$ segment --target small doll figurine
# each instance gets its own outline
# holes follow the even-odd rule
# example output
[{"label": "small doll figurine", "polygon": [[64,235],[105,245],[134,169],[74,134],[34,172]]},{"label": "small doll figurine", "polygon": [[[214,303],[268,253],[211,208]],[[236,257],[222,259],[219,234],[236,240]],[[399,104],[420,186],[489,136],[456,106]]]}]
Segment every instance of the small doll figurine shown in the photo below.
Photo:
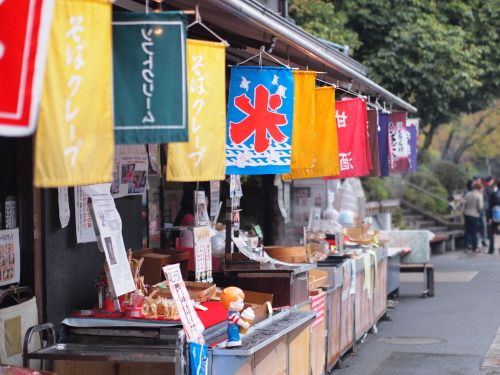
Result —
[{"label": "small doll figurine", "polygon": [[245,296],[242,290],[236,287],[227,287],[221,292],[220,299],[222,304],[228,311],[228,328],[227,332],[228,336],[226,347],[236,347],[241,346],[241,341],[240,337],[239,326],[244,327],[242,328],[247,329],[251,326],[241,318],[240,313],[244,306],[244,301]]}]

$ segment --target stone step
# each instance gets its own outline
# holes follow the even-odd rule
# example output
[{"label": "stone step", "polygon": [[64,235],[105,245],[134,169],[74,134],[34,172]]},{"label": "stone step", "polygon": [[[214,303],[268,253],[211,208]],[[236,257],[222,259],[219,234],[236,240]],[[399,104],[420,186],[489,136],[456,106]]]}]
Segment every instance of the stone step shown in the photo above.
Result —
[{"label": "stone step", "polygon": [[423,228],[431,226],[434,226],[439,225],[433,220],[415,220],[414,223],[419,228]]},{"label": "stone step", "polygon": [[445,226],[428,226],[430,227],[421,228],[419,229],[428,230],[434,233],[434,234],[439,233],[443,233],[447,232],[447,227]]},{"label": "stone step", "polygon": [[424,218],[424,215],[420,214],[407,214],[409,215],[403,214],[403,219],[407,221],[411,221],[420,220]]}]

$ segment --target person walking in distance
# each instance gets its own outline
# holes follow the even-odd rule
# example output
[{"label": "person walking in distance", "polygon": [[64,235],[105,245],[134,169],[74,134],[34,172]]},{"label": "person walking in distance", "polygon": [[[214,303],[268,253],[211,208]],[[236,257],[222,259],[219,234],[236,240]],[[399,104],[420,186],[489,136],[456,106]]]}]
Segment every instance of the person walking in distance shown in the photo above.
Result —
[{"label": "person walking in distance", "polygon": [[478,243],[477,233],[478,231],[478,226],[481,214],[481,210],[483,209],[483,203],[482,184],[479,180],[472,183],[472,190],[465,195],[463,209],[465,224],[465,236],[466,246],[468,250],[478,251],[477,247]]},{"label": "person walking in distance", "polygon": [[487,176],[482,178],[481,180],[483,188],[483,209],[481,210],[481,214],[479,224],[479,233],[483,248],[487,246],[487,239],[489,238],[490,226],[488,222],[488,213],[490,209],[490,198],[492,191],[492,186],[495,180],[491,176]]},{"label": "person walking in distance", "polygon": [[492,192],[490,196],[490,206],[488,212],[488,218],[490,226],[489,237],[489,248],[488,253],[493,254],[495,249],[494,238],[499,226],[500,222],[500,178],[497,178],[495,182],[495,188]]}]

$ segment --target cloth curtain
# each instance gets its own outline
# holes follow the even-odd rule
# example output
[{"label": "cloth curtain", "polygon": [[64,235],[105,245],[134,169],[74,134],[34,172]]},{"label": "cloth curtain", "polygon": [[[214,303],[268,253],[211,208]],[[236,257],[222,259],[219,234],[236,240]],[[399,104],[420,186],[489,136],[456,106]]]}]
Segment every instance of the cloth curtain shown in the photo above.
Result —
[{"label": "cloth curtain", "polygon": [[199,181],[224,180],[226,167],[225,148],[226,101],[225,86],[225,47],[224,43],[218,43],[194,40],[187,40],[187,60],[189,131],[189,143],[172,143],[168,144],[167,181]]},{"label": "cloth curtain", "polygon": [[347,99],[336,102],[336,119],[339,143],[339,156],[340,174],[336,176],[329,176],[324,179],[341,179],[353,177],[358,177],[367,175],[371,165],[367,135],[366,101],[360,97],[353,99]]},{"label": "cloth curtain", "polygon": [[368,139],[369,143],[371,160],[372,164],[372,168],[368,174],[372,177],[376,177],[380,176],[379,152],[378,147],[378,118],[379,118],[377,110],[371,110],[367,112],[368,128]]},{"label": "cloth curtain", "polygon": [[233,66],[231,70],[228,105],[226,147],[226,173],[238,175],[279,174],[290,172],[294,101],[294,85],[292,69],[283,67]]},{"label": "cloth curtain", "polygon": [[112,118],[112,111],[111,2],[105,0],[58,0],[55,5],[40,112],[35,149],[35,186],[47,188],[64,186],[85,185],[112,181],[114,142]]},{"label": "cloth curtain", "polygon": [[332,87],[315,88],[315,104],[313,113],[314,123],[314,131],[313,164],[312,168],[296,169],[292,169],[290,174],[283,174],[282,177],[285,180],[310,178],[337,175],[339,174],[338,143],[337,129],[334,116],[335,110],[335,89]]},{"label": "cloth curtain", "polygon": [[310,71],[293,71],[295,96],[294,107],[294,118],[291,161],[291,170],[312,168],[313,164],[315,117],[313,116],[315,108],[315,82],[316,72]]},{"label": "cloth curtain", "polygon": [[379,117],[378,140],[379,163],[380,169],[380,177],[389,176],[389,164],[390,160],[389,147],[389,136],[388,129],[389,115],[386,113],[379,113]]},{"label": "cloth curtain", "polygon": [[[15,366],[23,366],[22,350],[23,340],[26,332],[29,328],[38,324],[38,316],[37,311],[36,300],[34,297],[26,301],[6,308],[0,308],[0,363]],[[35,334],[29,345],[29,350],[34,351],[40,349],[40,341],[38,335]]]},{"label": "cloth curtain", "polygon": [[186,15],[182,12],[141,13],[137,12],[114,12],[113,17],[113,49],[115,136],[117,144],[128,144],[182,142],[188,141],[188,125],[187,116],[188,112],[186,58]]},{"label": "cloth curtain", "polygon": [[406,130],[406,112],[394,112],[389,115],[389,149],[391,158],[390,169],[391,172],[407,172],[409,168],[409,153],[408,134]]},{"label": "cloth curtain", "polygon": [[418,147],[417,143],[418,141],[419,119],[407,119],[407,124],[406,122],[408,135],[409,155],[409,167],[408,172],[413,173],[418,171],[417,161],[418,151]]}]

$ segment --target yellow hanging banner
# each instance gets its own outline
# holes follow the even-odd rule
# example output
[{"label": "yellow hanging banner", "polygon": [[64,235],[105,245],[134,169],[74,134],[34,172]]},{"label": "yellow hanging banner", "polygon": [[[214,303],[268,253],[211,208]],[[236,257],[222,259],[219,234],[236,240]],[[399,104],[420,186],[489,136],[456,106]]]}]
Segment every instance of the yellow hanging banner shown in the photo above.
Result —
[{"label": "yellow hanging banner", "polygon": [[171,181],[198,181],[225,180],[226,159],[225,151],[226,139],[225,50],[226,44],[188,39],[187,44],[188,109],[189,129],[189,142],[183,143],[169,143],[168,148],[167,171],[166,180]]},{"label": "yellow hanging banner", "polygon": [[111,2],[107,0],[56,0],[45,74],[35,148],[35,169],[34,184],[38,187],[52,187],[82,185],[111,182],[114,152],[114,136],[112,112]]},{"label": "yellow hanging banner", "polygon": [[310,168],[313,166],[314,135],[314,127],[315,119],[314,115],[315,105],[315,82],[316,72],[310,71],[293,71],[294,83],[294,116],[291,161],[291,170]]},{"label": "yellow hanging banner", "polygon": [[[337,128],[335,118],[335,89],[332,87],[315,88],[315,100],[314,111],[310,114],[314,119],[314,128],[310,130],[314,134],[313,159],[313,166],[310,168],[296,169],[292,169],[290,174],[282,174],[283,180],[323,177],[331,175],[337,175],[340,173],[338,149],[338,145]],[[292,147],[292,156],[294,151]]]}]

